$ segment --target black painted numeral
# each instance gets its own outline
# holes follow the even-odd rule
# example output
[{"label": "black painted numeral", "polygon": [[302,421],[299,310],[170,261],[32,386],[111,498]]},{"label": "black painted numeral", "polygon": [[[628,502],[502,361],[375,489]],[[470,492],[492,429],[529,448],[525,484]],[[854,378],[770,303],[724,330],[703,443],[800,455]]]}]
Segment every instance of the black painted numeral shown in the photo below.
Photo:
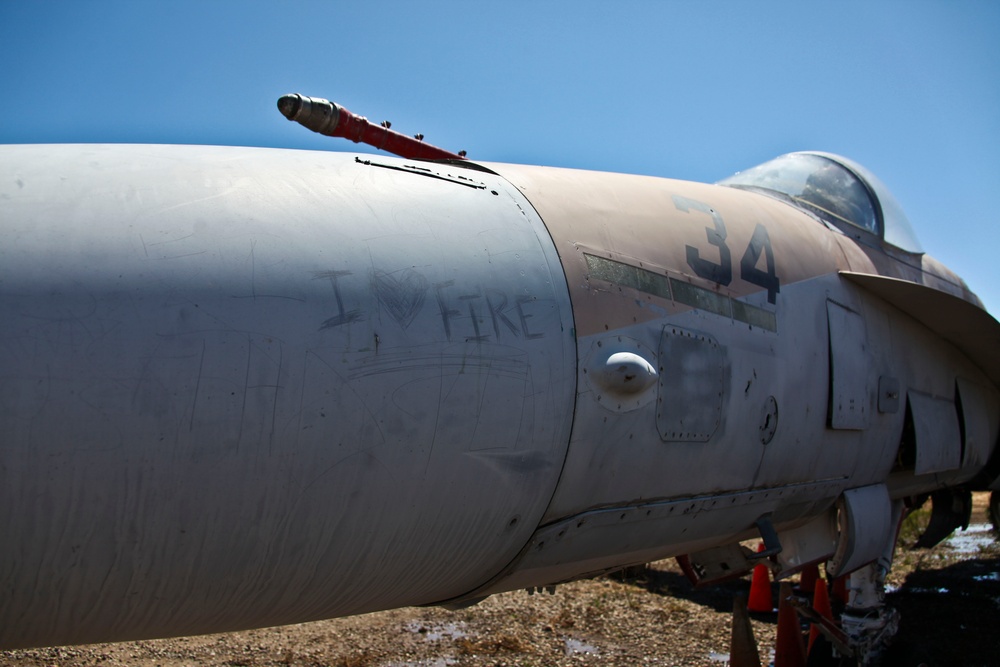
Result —
[{"label": "black painted numeral", "polygon": [[[768,294],[768,302],[772,304],[776,303],[776,296],[780,289],[780,283],[775,271],[774,256],[767,229],[759,223],[755,229],[748,246],[741,260],[740,267],[740,277],[746,281],[766,289]],[[763,250],[766,270],[757,269],[757,264]]]},{"label": "black painted numeral", "polygon": [[708,205],[698,201],[675,195],[673,200],[678,210],[688,212],[692,209],[708,214],[713,218],[714,228],[705,227],[708,243],[719,248],[719,263],[715,263],[700,256],[698,249],[690,245],[686,245],[686,257],[688,264],[698,276],[712,281],[722,285],[729,285],[732,279],[731,252],[725,242],[727,234],[724,222],[721,216]]},{"label": "black painted numeral", "polygon": [[[697,276],[725,286],[731,283],[733,270],[732,265],[731,252],[726,243],[727,231],[721,215],[705,203],[674,194],[673,199],[676,208],[683,212],[698,211],[711,216],[714,225],[705,229],[708,243],[719,248],[719,264],[701,257],[698,249],[690,245],[685,246],[687,263]],[[768,302],[772,304],[776,303],[776,296],[780,289],[780,281],[776,273],[774,255],[768,232],[763,225],[757,224],[748,246],[740,261],[740,278],[752,284],[757,285],[767,290]],[[765,269],[756,268],[762,253],[765,258]]]}]

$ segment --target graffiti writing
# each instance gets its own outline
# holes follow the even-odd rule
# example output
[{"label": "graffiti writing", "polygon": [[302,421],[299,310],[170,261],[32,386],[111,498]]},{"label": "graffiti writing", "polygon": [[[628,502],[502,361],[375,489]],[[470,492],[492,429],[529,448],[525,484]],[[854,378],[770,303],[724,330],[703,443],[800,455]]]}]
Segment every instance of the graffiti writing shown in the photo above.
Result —
[{"label": "graffiti writing", "polygon": [[[365,320],[374,315],[386,314],[403,330],[408,330],[425,310],[436,307],[433,312],[440,324],[440,330],[448,341],[456,340],[482,342],[499,341],[505,337],[533,340],[544,337],[543,327],[537,320],[540,308],[549,308],[534,296],[524,294],[513,296],[496,288],[463,287],[450,280],[431,284],[424,275],[412,268],[396,272],[372,271],[368,281],[369,294],[357,292],[362,283],[349,271],[326,271],[314,273],[314,279],[329,280],[334,295],[337,313],[321,322],[319,330],[326,330]],[[434,305],[428,306],[428,295]]]}]

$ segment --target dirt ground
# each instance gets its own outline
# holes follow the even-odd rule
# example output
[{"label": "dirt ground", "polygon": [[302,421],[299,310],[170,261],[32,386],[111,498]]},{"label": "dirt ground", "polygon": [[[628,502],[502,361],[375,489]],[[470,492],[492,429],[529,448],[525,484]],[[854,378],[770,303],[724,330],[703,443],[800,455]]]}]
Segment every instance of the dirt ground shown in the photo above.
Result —
[{"label": "dirt ground", "polygon": [[[561,585],[551,594],[520,591],[496,595],[470,609],[454,612],[436,608],[408,608],[342,619],[234,633],[147,641],[0,652],[0,667],[131,665],[154,667],[209,665],[233,667],[381,667],[645,665],[702,666],[727,664],[733,596],[748,591],[749,578],[695,591],[673,561],[662,561],[625,576],[607,577]],[[905,535],[890,580],[889,603],[902,613],[901,629],[886,661],[886,665],[976,667],[1000,664],[1000,548],[991,533],[980,533],[978,541],[944,543],[932,549],[907,550]],[[753,628],[765,666],[774,647],[775,614],[753,616]],[[976,494],[972,524],[986,524],[986,494]]]}]

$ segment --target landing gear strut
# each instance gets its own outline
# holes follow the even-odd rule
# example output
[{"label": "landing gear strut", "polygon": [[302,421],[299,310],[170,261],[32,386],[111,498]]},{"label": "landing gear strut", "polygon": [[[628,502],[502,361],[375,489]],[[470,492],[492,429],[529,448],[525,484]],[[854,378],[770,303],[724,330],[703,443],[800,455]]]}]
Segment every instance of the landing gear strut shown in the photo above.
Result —
[{"label": "landing gear strut", "polygon": [[841,624],[848,643],[853,651],[859,666],[864,667],[877,664],[884,651],[899,629],[899,612],[885,604],[885,577],[888,571],[877,563],[872,563],[850,574],[848,604],[841,616]]}]

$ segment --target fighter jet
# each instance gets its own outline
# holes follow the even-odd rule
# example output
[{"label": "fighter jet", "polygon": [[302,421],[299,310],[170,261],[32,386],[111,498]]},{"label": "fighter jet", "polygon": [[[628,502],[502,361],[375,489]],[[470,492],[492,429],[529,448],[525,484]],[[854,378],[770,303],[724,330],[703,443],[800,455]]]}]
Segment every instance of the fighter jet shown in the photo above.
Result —
[{"label": "fighter jet", "polygon": [[[934,519],[924,541],[933,543],[968,521],[971,489],[1000,489],[1000,327],[958,276],[925,253],[900,206],[876,176],[848,159],[817,151],[786,155],[713,184],[641,176],[472,161],[453,153],[408,154],[429,145],[367,122],[325,100],[295,95],[278,103],[286,116],[325,131],[392,145],[405,156],[204,146],[62,145],[0,147],[0,594],[0,647],[10,648],[188,635],[301,622],[411,605],[468,605],[500,591],[548,585],[669,557],[680,557],[691,577],[704,584],[767,562],[781,578],[818,563],[832,576],[851,575],[852,599],[843,619],[854,647],[867,647],[896,623],[882,596],[901,517],[933,493]],[[742,543],[763,540],[760,554]]]}]

